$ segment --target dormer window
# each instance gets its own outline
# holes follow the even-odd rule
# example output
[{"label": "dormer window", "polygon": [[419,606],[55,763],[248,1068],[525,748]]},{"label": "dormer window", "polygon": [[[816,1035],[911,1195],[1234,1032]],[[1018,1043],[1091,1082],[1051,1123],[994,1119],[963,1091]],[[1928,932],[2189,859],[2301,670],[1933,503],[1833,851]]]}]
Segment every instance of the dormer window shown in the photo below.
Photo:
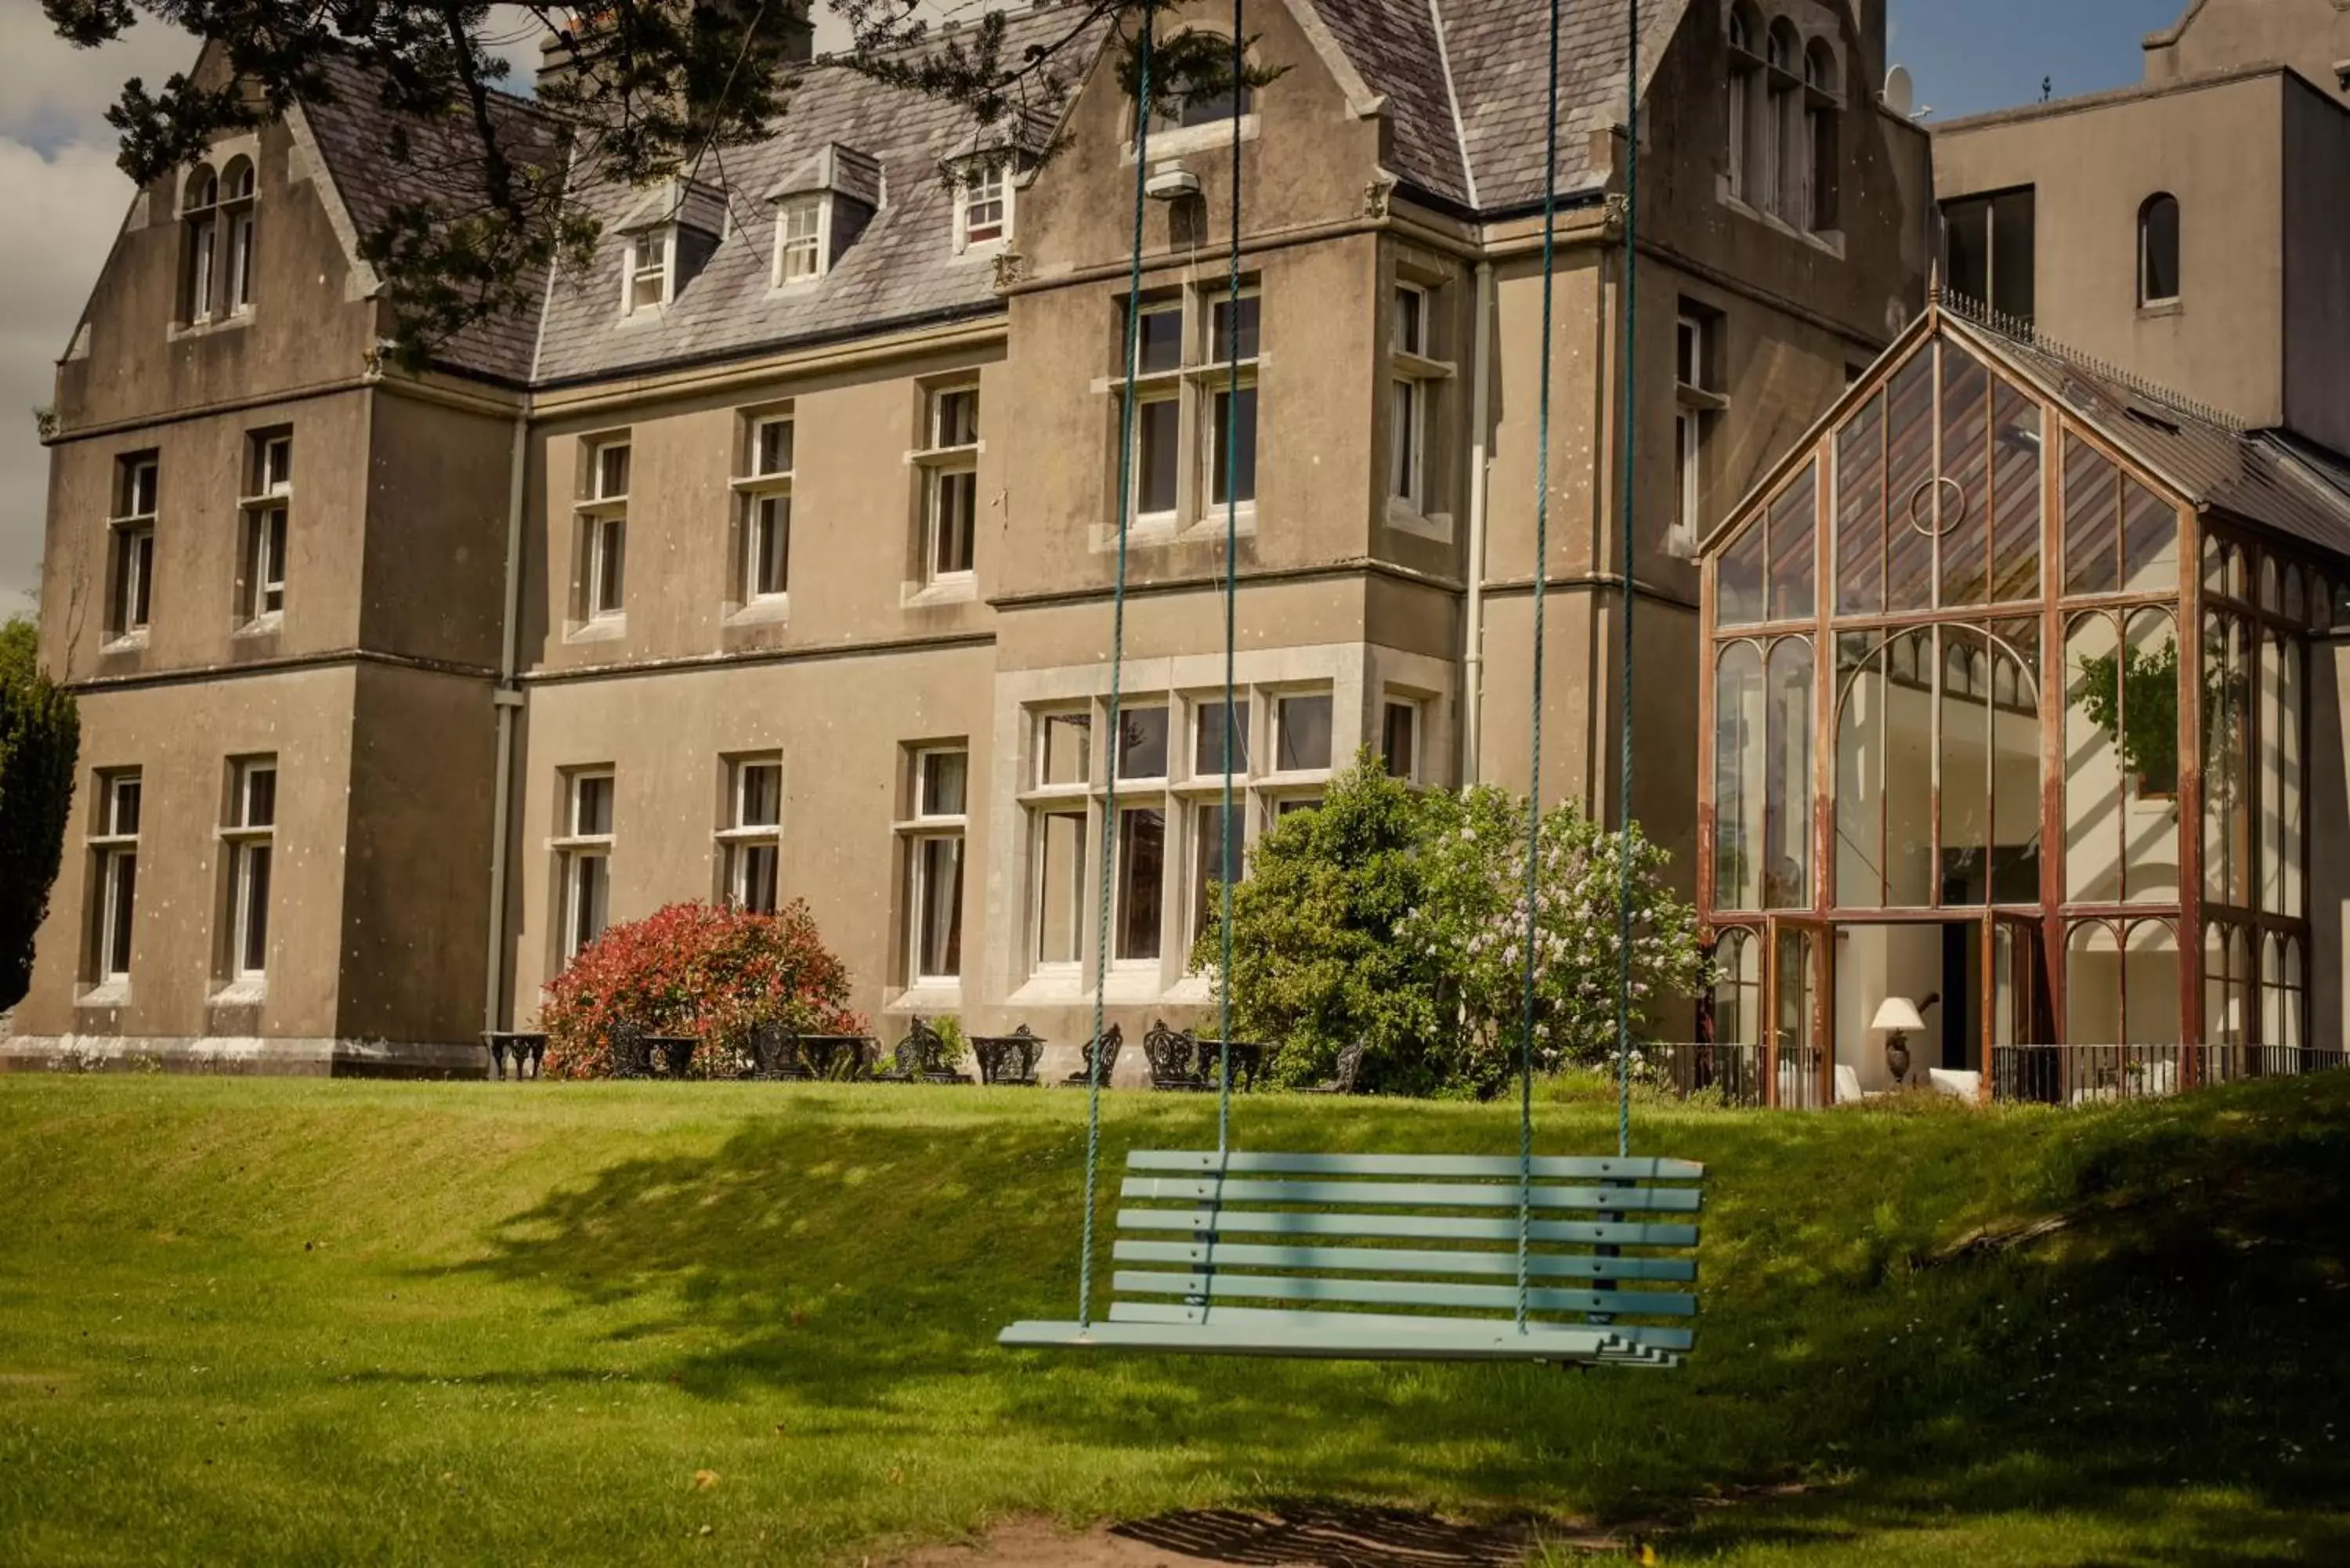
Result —
[{"label": "dormer window", "polygon": [[983,162],[967,171],[959,188],[958,216],[959,227],[958,250],[1004,240],[1009,231],[1010,198],[1005,168],[999,162]]},{"label": "dormer window", "polygon": [[650,230],[630,236],[627,249],[624,312],[629,314],[667,305],[672,295],[671,259],[674,254],[673,231],[666,227]]},{"label": "dormer window", "polygon": [[778,286],[821,278],[826,270],[827,250],[824,235],[827,197],[812,194],[794,197],[778,203],[775,275]]}]

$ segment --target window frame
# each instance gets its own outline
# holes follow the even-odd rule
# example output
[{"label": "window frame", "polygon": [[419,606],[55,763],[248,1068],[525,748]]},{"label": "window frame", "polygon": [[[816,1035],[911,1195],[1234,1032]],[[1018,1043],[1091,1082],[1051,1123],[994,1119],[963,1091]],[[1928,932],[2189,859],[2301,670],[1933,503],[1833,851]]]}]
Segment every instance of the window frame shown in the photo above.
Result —
[{"label": "window frame", "polygon": [[[2180,306],[2183,296],[2183,211],[2174,192],[2158,191],[2149,195],[2139,208],[2137,222],[2137,303],[2139,309],[2162,309]],[[2155,214],[2166,203],[2170,215],[2169,256],[2172,286],[2168,294],[2155,295],[2152,287]]]},{"label": "window frame", "polygon": [[[714,836],[720,850],[720,898],[731,908],[771,915],[782,908],[781,850],[785,798],[782,753],[771,751],[726,756],[724,805],[721,824]],[[754,774],[772,774],[773,819],[751,820],[749,814]],[[751,898],[749,890],[762,852],[766,853],[769,880],[768,900],[764,909]]]},{"label": "window frame", "polygon": [[[157,518],[160,506],[160,454],[151,449],[118,456],[115,511],[109,520],[109,641],[142,639],[151,628]],[[140,475],[146,476],[142,495]]]},{"label": "window frame", "polygon": [[[1146,290],[1137,315],[1133,358],[1097,387],[1107,393],[1110,433],[1107,493],[1115,506],[1128,395],[1134,404],[1132,460],[1124,463],[1127,490],[1123,509],[1131,533],[1169,536],[1220,524],[1229,507],[1217,494],[1217,472],[1227,433],[1218,405],[1221,396],[1236,390],[1251,399],[1245,438],[1249,493],[1230,504],[1234,518],[1253,527],[1262,472],[1262,367],[1265,363],[1262,279],[1248,274],[1238,290],[1251,326],[1235,336],[1254,338],[1253,350],[1237,360],[1218,357],[1217,311],[1232,299],[1228,280]],[[1170,505],[1145,508],[1147,475],[1153,465],[1143,461],[1150,431],[1144,410],[1174,403],[1167,429],[1174,442]],[[1174,362],[1145,367],[1152,343],[1145,321],[1174,315]],[[1110,357],[1114,365],[1125,357],[1126,296],[1116,299],[1117,334]]]},{"label": "window frame", "polygon": [[[143,770],[135,766],[96,770],[99,815],[87,841],[94,867],[91,910],[89,981],[94,986],[128,985],[135,956],[138,864],[143,821]],[[130,805],[128,825],[123,821],[126,787]]]},{"label": "window frame", "polygon": [[[634,231],[626,235],[621,278],[621,314],[625,318],[650,312],[657,315],[674,300],[679,234],[677,224],[668,223]],[[643,297],[643,285],[650,280],[656,286],[651,297]],[[647,260],[648,251],[657,253],[655,259]]]},{"label": "window frame", "polygon": [[[562,828],[550,843],[557,862],[558,921],[556,935],[558,971],[566,967],[608,928],[610,920],[610,861],[617,844],[617,768],[608,763],[570,767],[559,773],[558,801]],[[599,827],[583,826],[582,815],[590,784],[603,784],[606,819]],[[595,930],[582,935],[582,896],[593,898]]]},{"label": "window frame", "polygon": [[[1425,732],[1429,701],[1427,698],[1389,689],[1382,695],[1380,710],[1379,743],[1381,763],[1390,776],[1415,786],[1425,783]],[[1407,716],[1409,724],[1409,753],[1404,772],[1398,774],[1393,764],[1391,725],[1398,712]]]},{"label": "window frame", "polygon": [[241,630],[267,630],[280,622],[286,603],[286,556],[290,542],[290,514],[293,493],[293,437],[290,431],[282,429],[252,432],[247,438],[246,493],[238,500],[241,527],[237,613]]},{"label": "window frame", "polygon": [[[585,493],[574,504],[579,530],[576,587],[578,621],[585,624],[624,625],[626,609],[626,567],[629,492],[633,483],[633,431],[625,431],[582,438],[583,466],[581,483]],[[617,492],[607,488],[612,478],[607,458],[615,452],[626,454],[621,460],[621,486]]]},{"label": "window frame", "polygon": [[[771,281],[773,288],[795,287],[817,283],[828,274],[833,200],[827,192],[804,192],[777,198]],[[794,234],[795,219],[804,216],[808,220],[807,234]],[[805,251],[807,269],[795,272],[795,258]]]},{"label": "window frame", "polygon": [[[733,568],[732,601],[735,609],[781,610],[788,607],[796,449],[796,405],[788,404],[743,415],[743,471],[731,483],[740,500]],[[766,434],[777,429],[786,432],[779,445],[790,461],[781,467],[767,467]],[[771,533],[782,535],[773,553],[778,579],[773,587],[765,587],[762,568],[769,553],[765,548]],[[780,511],[780,521],[771,512],[771,508]]]},{"label": "window frame", "polygon": [[[977,376],[968,374],[925,383],[921,388],[920,434],[923,444],[908,454],[917,476],[918,555],[916,580],[922,590],[967,589],[975,582],[979,510],[978,463],[984,448],[980,399],[983,385]],[[959,566],[941,567],[947,495],[958,489],[965,497]],[[970,439],[947,441],[950,410],[962,399],[969,399]]]},{"label": "window frame", "polygon": [[[958,176],[954,202],[955,250],[958,254],[975,250],[1000,248],[1010,244],[1013,234],[1014,195],[1010,168],[1002,160],[983,157],[971,160]],[[978,232],[983,225],[973,221],[974,213],[990,205],[995,206],[995,213],[985,234]]]},{"label": "window frame", "polygon": [[232,318],[250,315],[253,303],[254,247],[255,234],[255,170],[252,159],[240,156],[228,163],[219,206],[225,223],[227,244],[223,316]]},{"label": "window frame", "polygon": [[[969,888],[967,858],[971,794],[974,780],[968,740],[913,743],[907,747],[906,818],[898,825],[905,859],[903,926],[906,946],[901,974],[907,991],[960,991],[968,959],[963,950],[963,911]],[[953,972],[934,972],[926,965],[925,920],[933,894],[930,846],[951,842],[955,886],[949,919],[948,944],[953,951]],[[933,758],[961,758],[962,809],[944,813],[931,808],[929,764]]]},{"label": "window frame", "polygon": [[[268,968],[268,939],[279,763],[274,754],[231,759],[227,819],[218,832],[227,867],[224,975],[232,982],[265,981]],[[263,809],[256,817],[256,796]],[[265,792],[258,787],[265,777]]]}]

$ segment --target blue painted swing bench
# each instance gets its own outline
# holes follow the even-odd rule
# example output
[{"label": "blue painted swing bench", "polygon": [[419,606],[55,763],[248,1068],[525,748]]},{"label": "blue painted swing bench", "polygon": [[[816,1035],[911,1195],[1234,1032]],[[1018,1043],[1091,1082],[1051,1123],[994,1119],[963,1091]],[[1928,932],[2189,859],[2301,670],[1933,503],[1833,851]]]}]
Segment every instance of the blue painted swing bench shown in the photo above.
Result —
[{"label": "blue painted swing bench", "polygon": [[[1674,1366],[1693,1345],[1694,1291],[1649,1287],[1694,1284],[1702,1166],[1675,1159],[1495,1157],[1149,1150],[1129,1153],[1113,1255],[1116,1263],[1159,1265],[1115,1272],[1109,1314],[1099,1322],[1018,1322],[998,1336],[1004,1346],[1341,1359],[1527,1361],[1584,1366]],[[1526,1172],[1526,1314],[1518,1316],[1521,1173]]]}]

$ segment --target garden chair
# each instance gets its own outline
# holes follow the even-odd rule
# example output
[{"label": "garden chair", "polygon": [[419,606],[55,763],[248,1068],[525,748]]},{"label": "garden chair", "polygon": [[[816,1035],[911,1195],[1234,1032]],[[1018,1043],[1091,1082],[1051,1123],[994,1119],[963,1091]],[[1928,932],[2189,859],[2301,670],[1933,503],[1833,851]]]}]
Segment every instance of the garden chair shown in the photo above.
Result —
[{"label": "garden chair", "polygon": [[1122,1043],[1121,1026],[1113,1023],[1107,1026],[1096,1040],[1088,1040],[1080,1046],[1082,1066],[1065,1080],[1066,1085],[1085,1086],[1088,1084],[1097,1044],[1102,1051],[1100,1078],[1105,1086],[1110,1083]]},{"label": "garden chair", "polygon": [[1190,1031],[1170,1030],[1163,1020],[1157,1020],[1145,1035],[1143,1044],[1154,1091],[1206,1091],[1213,1085],[1201,1068],[1197,1041]]},{"label": "garden chair", "polygon": [[1367,1051],[1367,1044],[1358,1041],[1344,1048],[1337,1058],[1334,1076],[1322,1084],[1305,1089],[1305,1093],[1321,1095],[1353,1095],[1362,1062]]},{"label": "garden chair", "polygon": [[786,1021],[770,1020],[753,1024],[746,1038],[751,1060],[751,1077],[762,1080],[806,1080],[813,1075],[803,1060],[798,1035]]},{"label": "garden chair", "polygon": [[607,1027],[605,1045],[611,1075],[616,1078],[629,1079],[650,1078],[654,1074],[649,1040],[650,1031],[639,1022],[622,1019],[614,1021]]}]

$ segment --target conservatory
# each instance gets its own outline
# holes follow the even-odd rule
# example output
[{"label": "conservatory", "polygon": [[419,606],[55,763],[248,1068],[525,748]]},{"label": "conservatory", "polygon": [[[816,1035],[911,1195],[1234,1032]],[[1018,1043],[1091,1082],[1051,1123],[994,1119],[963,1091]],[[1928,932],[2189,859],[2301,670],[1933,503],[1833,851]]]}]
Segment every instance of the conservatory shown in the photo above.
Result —
[{"label": "conservatory", "polygon": [[1716,959],[1701,1072],[1742,1076],[1753,1098],[1809,1105],[1918,1083],[1962,1095],[2074,1102],[2339,1063],[2338,913],[2314,896],[2313,869],[2340,851],[2343,784],[2331,632],[2350,616],[2350,490],[2341,475],[2276,434],[2251,432],[1951,301],[1931,306],[1704,545],[1700,907]]}]

